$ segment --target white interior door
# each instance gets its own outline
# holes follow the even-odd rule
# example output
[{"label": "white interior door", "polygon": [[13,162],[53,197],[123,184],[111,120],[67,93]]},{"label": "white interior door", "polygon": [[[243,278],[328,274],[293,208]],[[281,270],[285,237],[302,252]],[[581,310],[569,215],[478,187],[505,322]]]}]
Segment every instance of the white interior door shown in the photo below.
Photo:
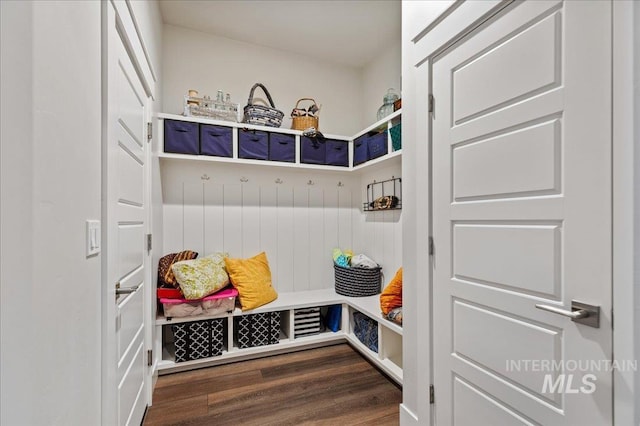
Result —
[{"label": "white interior door", "polygon": [[145,306],[150,302],[145,299],[147,274],[145,269],[148,259],[145,241],[148,230],[148,174],[147,170],[148,150],[145,108],[148,104],[148,98],[121,37],[123,32],[112,8],[108,4],[107,54],[107,127],[105,180],[106,186],[106,216],[107,254],[105,258],[107,275],[106,337],[105,360],[107,364],[107,399],[112,401],[105,409],[105,424],[140,425],[148,402],[148,371],[145,341]]},{"label": "white interior door", "polygon": [[[607,1],[531,1],[514,3],[433,60],[432,81],[435,109],[433,120],[433,228],[435,244],[433,305],[434,319],[435,420],[437,425],[505,425],[509,424],[558,425],[604,425],[612,423],[612,376],[605,363],[612,358],[611,289],[611,4]],[[600,328],[584,326],[562,315],[535,308],[537,304],[570,310],[572,299],[601,307]]]}]

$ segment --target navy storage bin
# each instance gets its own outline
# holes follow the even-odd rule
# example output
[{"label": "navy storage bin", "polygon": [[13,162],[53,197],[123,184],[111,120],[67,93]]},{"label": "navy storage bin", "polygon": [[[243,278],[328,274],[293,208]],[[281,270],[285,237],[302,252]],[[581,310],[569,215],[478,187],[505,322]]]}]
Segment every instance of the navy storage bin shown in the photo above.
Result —
[{"label": "navy storage bin", "polygon": [[376,321],[357,311],[353,311],[353,318],[354,322],[353,331],[357,338],[368,348],[372,351],[378,353],[378,325]]},{"label": "navy storage bin", "polygon": [[199,125],[195,123],[172,120],[168,120],[164,119],[164,151],[168,153],[195,154],[195,155],[199,154]]},{"label": "navy storage bin", "polygon": [[368,160],[368,137],[366,134],[361,136],[354,140],[354,150],[353,165],[355,166],[363,163]]},{"label": "navy storage bin", "polygon": [[301,162],[309,164],[317,164],[324,165],[326,160],[326,143],[325,139],[317,138],[311,138],[303,136],[301,138]]},{"label": "navy storage bin", "polygon": [[232,157],[232,128],[220,126],[208,125],[200,125],[200,154],[223,157]]},{"label": "navy storage bin", "polygon": [[332,140],[330,139],[326,141],[326,160],[325,164],[329,165],[338,166],[349,166],[348,143],[347,141]]},{"label": "navy storage bin", "polygon": [[238,158],[264,160],[268,159],[269,150],[268,133],[263,131],[245,130],[240,130],[238,135],[239,151]]},{"label": "navy storage bin", "polygon": [[269,160],[287,162],[295,162],[295,136],[293,135],[274,133],[270,133],[269,150]]},{"label": "navy storage bin", "polygon": [[388,150],[388,143],[387,132],[385,131],[368,137],[368,159],[371,160],[387,154]]}]

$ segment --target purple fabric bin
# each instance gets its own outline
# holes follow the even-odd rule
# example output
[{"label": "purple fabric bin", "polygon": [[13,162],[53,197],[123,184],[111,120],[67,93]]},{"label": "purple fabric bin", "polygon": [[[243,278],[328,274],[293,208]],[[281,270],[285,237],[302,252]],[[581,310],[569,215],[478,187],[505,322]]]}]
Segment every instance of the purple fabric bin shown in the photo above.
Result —
[{"label": "purple fabric bin", "polygon": [[248,159],[255,159],[264,160],[268,159],[269,152],[268,148],[269,144],[268,140],[269,136],[267,132],[251,130],[240,130],[238,135],[239,151],[239,158]]},{"label": "purple fabric bin", "polygon": [[200,153],[206,155],[224,157],[232,157],[232,128],[212,125],[200,125]]},{"label": "purple fabric bin", "polygon": [[170,153],[191,154],[195,155],[199,154],[199,125],[195,123],[164,119],[164,152]]},{"label": "purple fabric bin", "polygon": [[269,160],[287,162],[295,162],[295,136],[293,135],[274,133],[270,133],[269,148]]},{"label": "purple fabric bin", "polygon": [[386,131],[369,136],[367,146],[368,144],[368,159],[371,160],[387,154],[388,150],[388,141],[387,132]]},{"label": "purple fabric bin", "polygon": [[344,141],[337,140],[333,140],[329,139],[326,143],[326,165],[341,166],[348,167],[349,163],[348,146],[348,142]]},{"label": "purple fabric bin", "polygon": [[326,143],[325,139],[317,138],[309,138],[302,136],[301,139],[301,162],[308,164],[317,164],[324,165],[326,160]]},{"label": "purple fabric bin", "polygon": [[359,137],[354,140],[354,145],[353,166],[355,166],[363,163],[368,160],[368,137],[366,134]]}]

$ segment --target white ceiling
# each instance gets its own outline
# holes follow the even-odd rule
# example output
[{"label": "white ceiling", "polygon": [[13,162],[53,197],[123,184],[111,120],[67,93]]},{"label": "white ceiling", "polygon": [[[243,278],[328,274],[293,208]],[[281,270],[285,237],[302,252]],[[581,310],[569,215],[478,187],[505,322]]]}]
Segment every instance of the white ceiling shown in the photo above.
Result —
[{"label": "white ceiling", "polygon": [[381,50],[401,41],[401,4],[399,0],[209,0],[160,0],[160,7],[164,23],[184,27],[254,44],[275,48],[353,67],[362,67],[376,57]]}]

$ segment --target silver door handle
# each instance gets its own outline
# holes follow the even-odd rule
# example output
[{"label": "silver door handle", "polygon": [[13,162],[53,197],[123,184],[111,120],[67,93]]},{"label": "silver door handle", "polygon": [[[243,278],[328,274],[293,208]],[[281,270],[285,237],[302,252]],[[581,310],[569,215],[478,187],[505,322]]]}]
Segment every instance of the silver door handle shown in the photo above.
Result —
[{"label": "silver door handle", "polygon": [[120,288],[120,283],[117,283],[116,288],[116,295],[130,294],[136,292],[139,288],[141,284],[138,284],[138,285],[134,287],[124,288]]},{"label": "silver door handle", "polygon": [[553,306],[538,304],[534,306],[539,309],[557,314],[571,318],[572,321],[595,328],[599,328],[600,307],[595,305],[591,305],[573,300],[571,302],[571,311]]}]

